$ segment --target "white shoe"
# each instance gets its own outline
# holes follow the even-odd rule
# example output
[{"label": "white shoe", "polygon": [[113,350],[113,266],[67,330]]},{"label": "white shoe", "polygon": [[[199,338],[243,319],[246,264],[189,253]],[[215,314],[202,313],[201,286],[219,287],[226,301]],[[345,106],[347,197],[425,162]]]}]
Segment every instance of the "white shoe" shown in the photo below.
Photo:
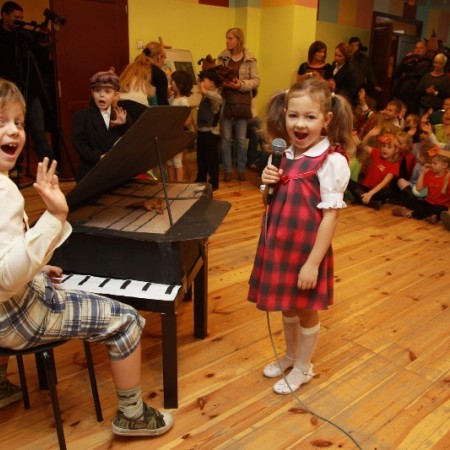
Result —
[{"label": "white shoe", "polygon": [[263,375],[269,378],[273,378],[282,376],[286,369],[293,367],[295,361],[285,357],[280,359],[280,365],[278,364],[278,360],[265,366],[263,370]]},{"label": "white shoe", "polygon": [[313,365],[311,364],[309,371],[303,371],[295,367],[291,371],[287,376],[286,379],[289,384],[288,387],[284,378],[278,381],[273,387],[274,392],[278,394],[285,395],[290,394],[292,389],[293,393],[298,390],[301,385],[309,382],[315,375],[313,371]]}]

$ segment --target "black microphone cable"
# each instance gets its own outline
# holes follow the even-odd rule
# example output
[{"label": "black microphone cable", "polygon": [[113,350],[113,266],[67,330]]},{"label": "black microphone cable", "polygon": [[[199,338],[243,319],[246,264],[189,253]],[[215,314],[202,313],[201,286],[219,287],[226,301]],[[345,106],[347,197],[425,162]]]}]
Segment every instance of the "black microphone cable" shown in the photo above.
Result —
[{"label": "black microphone cable", "polygon": [[[340,426],[334,422],[318,414],[309,408],[298,396],[292,389],[283,371],[282,373],[282,377],[289,389],[291,394],[296,401],[309,413],[313,416],[318,418],[329,424],[334,427],[340,431],[350,439],[357,446],[359,450],[363,450],[361,446],[351,434]],[[273,351],[277,363],[280,369],[281,369],[280,361],[275,345],[271,328],[269,314],[268,310],[266,313],[268,330]]]}]

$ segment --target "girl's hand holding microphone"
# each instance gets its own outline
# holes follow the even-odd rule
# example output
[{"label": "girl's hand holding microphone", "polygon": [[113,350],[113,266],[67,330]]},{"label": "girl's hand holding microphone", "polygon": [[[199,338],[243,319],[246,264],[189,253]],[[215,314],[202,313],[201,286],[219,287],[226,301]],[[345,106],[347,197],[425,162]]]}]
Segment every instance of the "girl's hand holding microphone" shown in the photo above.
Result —
[{"label": "girl's hand holding microphone", "polygon": [[279,169],[275,166],[271,164],[269,164],[264,168],[261,179],[262,183],[266,185],[270,184],[274,184],[278,183],[283,172],[283,170]]}]

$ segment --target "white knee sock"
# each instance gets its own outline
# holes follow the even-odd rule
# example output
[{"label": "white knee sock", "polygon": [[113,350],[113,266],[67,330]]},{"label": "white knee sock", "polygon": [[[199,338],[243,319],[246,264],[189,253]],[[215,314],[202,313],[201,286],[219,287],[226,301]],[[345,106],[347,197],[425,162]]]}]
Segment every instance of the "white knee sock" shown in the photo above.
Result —
[{"label": "white knee sock", "polygon": [[306,372],[310,369],[311,363],[312,358],[318,342],[320,330],[320,321],[318,324],[310,328],[304,328],[300,326],[300,343],[298,356],[295,363],[295,367],[299,369],[304,372]]},{"label": "white knee sock", "polygon": [[283,315],[282,316],[284,332],[286,347],[285,359],[289,359],[291,362],[297,359],[298,355],[299,347],[300,329],[299,318],[296,316],[290,317]]},{"label": "white knee sock", "polygon": [[[274,392],[281,394],[288,394],[292,391],[296,391],[301,385],[309,382],[314,377],[313,368],[311,361],[319,338],[320,326],[320,322],[316,326],[309,328],[304,328],[300,326],[300,340],[298,357],[297,357],[293,368],[286,377],[286,381],[284,379],[278,381],[274,386]],[[285,381],[290,385],[291,389],[290,390]]]}]

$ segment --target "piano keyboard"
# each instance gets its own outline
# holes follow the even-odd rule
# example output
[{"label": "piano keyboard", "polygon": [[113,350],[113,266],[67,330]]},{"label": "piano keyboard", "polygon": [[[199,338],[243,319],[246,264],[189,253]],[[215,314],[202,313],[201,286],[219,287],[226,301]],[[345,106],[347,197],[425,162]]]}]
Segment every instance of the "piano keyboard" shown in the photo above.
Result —
[{"label": "piano keyboard", "polygon": [[79,290],[108,296],[109,295],[123,296],[136,298],[162,300],[167,301],[173,301],[177,295],[181,285],[168,285],[128,279],[106,278],[80,274],[68,274],[63,276],[62,280],[58,287],[67,290]]}]

